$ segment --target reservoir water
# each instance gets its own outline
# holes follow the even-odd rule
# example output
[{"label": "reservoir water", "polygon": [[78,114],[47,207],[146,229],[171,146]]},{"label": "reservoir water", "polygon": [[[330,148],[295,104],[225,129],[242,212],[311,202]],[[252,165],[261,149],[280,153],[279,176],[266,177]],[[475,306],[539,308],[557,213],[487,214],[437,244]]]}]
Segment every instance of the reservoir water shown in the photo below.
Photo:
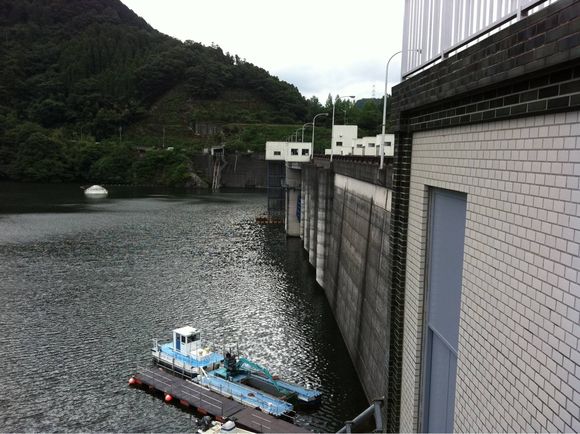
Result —
[{"label": "reservoir water", "polygon": [[242,353],[284,378],[323,390],[323,403],[319,409],[299,416],[297,423],[316,431],[335,431],[368,405],[322,289],[317,286],[298,239],[287,239],[281,227],[256,225],[253,218],[266,210],[266,196],[262,193],[237,192],[208,194],[110,186],[110,199],[87,200],[77,185],[41,185],[0,183],[0,431],[64,431],[183,432],[192,430],[191,415],[142,391],[127,387],[127,380],[138,366],[149,366],[151,338],[169,338],[171,329],[187,324],[202,329],[205,338],[219,345],[238,343]]}]

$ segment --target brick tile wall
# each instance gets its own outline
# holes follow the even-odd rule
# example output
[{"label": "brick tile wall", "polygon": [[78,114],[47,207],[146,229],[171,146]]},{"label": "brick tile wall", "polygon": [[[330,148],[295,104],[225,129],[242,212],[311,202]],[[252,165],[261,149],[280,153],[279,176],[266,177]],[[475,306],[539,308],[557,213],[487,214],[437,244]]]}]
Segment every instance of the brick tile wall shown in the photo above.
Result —
[{"label": "brick tile wall", "polygon": [[422,346],[424,267],[426,239],[428,186],[466,192],[468,198],[461,309],[455,417],[455,431],[580,431],[580,112],[574,111],[414,133],[409,206],[400,424],[400,431],[418,430],[420,367]]}]

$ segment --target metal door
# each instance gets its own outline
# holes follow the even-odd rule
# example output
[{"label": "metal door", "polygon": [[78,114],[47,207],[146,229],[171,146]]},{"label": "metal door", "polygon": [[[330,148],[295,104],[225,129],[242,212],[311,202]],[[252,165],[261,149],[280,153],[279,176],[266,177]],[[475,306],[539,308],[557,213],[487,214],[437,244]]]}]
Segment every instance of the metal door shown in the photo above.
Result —
[{"label": "metal door", "polygon": [[427,320],[425,338],[425,378],[423,384],[423,432],[453,432],[454,405],[457,363],[457,353],[460,311],[467,196],[465,194],[433,188],[430,192],[428,245],[427,256],[426,315]]}]

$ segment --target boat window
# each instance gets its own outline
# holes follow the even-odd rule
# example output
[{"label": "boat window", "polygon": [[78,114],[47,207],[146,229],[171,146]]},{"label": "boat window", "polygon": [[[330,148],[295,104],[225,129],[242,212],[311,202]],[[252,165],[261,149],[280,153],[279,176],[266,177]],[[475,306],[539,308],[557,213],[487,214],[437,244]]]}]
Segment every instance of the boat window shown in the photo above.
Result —
[{"label": "boat window", "polygon": [[196,341],[200,340],[200,333],[197,333],[193,335],[192,341]]},{"label": "boat window", "polygon": [[185,336],[182,335],[181,337],[181,341],[182,343],[186,343],[186,339]]}]

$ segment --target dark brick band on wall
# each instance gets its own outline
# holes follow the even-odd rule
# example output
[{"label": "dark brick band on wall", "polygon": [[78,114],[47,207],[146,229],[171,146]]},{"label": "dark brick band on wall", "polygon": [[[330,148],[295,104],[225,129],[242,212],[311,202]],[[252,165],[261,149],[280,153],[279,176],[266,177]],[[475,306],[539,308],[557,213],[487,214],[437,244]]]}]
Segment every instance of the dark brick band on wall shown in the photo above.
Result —
[{"label": "dark brick band on wall", "polygon": [[390,320],[389,327],[390,331],[388,376],[389,382],[387,398],[387,407],[388,411],[386,425],[386,432],[398,432],[399,428],[403,342],[405,287],[406,259],[406,244],[408,221],[409,197],[409,191],[411,171],[411,134],[397,133],[395,137],[395,152],[393,184],[392,219],[389,237],[389,243],[392,249],[392,266],[390,282],[391,289]]},{"label": "dark brick band on wall", "polygon": [[472,95],[437,106],[430,110],[424,110],[414,113],[407,118],[407,129],[413,131],[419,131],[526,116],[538,114],[571,110],[580,108],[580,65],[563,66],[551,73],[534,74],[526,78],[519,79],[510,85]]}]

